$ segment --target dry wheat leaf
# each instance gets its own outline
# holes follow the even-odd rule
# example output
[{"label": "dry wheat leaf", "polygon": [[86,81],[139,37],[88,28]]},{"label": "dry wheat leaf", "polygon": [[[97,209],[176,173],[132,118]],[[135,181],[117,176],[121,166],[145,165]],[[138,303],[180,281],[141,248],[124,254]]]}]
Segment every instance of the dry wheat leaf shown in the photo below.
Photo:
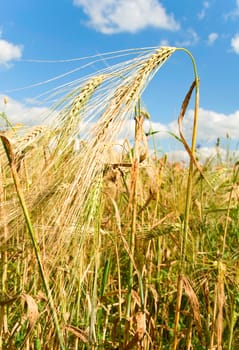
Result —
[{"label": "dry wheat leaf", "polygon": [[37,320],[39,316],[39,313],[37,304],[33,297],[28,294],[22,294],[22,298],[26,304],[27,308],[27,317],[29,321],[29,326],[32,327],[33,327]]}]

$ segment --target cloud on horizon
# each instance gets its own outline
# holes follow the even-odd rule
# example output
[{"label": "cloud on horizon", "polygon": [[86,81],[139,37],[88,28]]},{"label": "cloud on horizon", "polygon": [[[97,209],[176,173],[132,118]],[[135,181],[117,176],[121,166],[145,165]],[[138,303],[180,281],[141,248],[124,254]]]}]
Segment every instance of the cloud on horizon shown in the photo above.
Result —
[{"label": "cloud on horizon", "polygon": [[[228,136],[234,144],[239,138],[239,131],[238,127],[239,121],[239,110],[236,110],[234,113],[228,114],[221,113],[210,110],[199,108],[199,116],[197,136],[198,142],[202,145],[201,154],[204,148],[216,143],[217,138],[224,139]],[[4,96],[0,94],[0,112],[5,112],[10,121],[13,125],[18,124],[22,124],[25,126],[41,125],[48,121],[51,122],[54,115],[47,107],[30,106],[18,101],[8,96],[8,103],[4,104]],[[177,120],[173,120],[171,123],[165,124],[158,122],[145,120],[145,132],[153,131],[156,132],[154,137],[162,142],[170,142],[173,138],[172,134],[178,136],[178,124]],[[185,138],[190,142],[191,138],[194,114],[194,112],[191,108],[186,114],[182,124],[182,127]],[[127,129],[127,136],[124,131],[119,137],[123,140],[125,136],[129,139],[133,139],[134,135],[134,120],[127,121],[126,131]],[[46,120],[48,114],[50,119]],[[3,120],[0,124],[4,124]]]},{"label": "cloud on horizon", "polygon": [[[29,106],[26,105],[21,102],[17,101],[10,97],[4,97],[6,96],[0,94],[0,113],[4,112],[9,120],[13,125],[18,124],[22,124],[28,126],[34,125],[38,125],[42,124],[46,116],[49,111],[49,109],[45,107]],[[5,122],[0,119],[0,125],[5,124],[3,123]],[[7,103],[4,103],[5,99],[7,99]]]},{"label": "cloud on horizon", "polygon": [[[200,162],[203,163],[209,159],[216,159],[219,151],[221,159],[226,161],[229,155],[232,161],[238,158],[239,154],[238,148],[233,146],[239,138],[239,131],[238,127],[239,121],[239,110],[229,115],[199,108],[199,119],[197,136],[199,146],[196,151]],[[159,157],[166,153],[170,162],[179,162],[183,161],[186,165],[189,161],[189,156],[182,145],[173,135],[178,136],[178,124],[176,119],[168,124],[164,124],[156,122],[145,120],[145,132],[155,131],[154,137],[157,147],[157,153]],[[8,104],[4,103],[4,96],[0,94],[0,112],[4,111],[12,124],[15,125],[19,124],[25,127],[29,127],[39,125],[43,125],[48,121],[51,125],[53,115],[48,108],[33,106],[28,106],[23,103],[8,97]],[[117,149],[121,152],[122,148],[121,146],[127,138],[131,144],[134,137],[134,121],[130,120],[126,122],[125,129],[116,141]],[[186,114],[182,126],[184,135],[190,144],[193,123],[194,111],[190,109]],[[215,147],[216,142],[218,137],[222,140],[226,138],[228,134],[232,142],[229,154],[226,147]],[[149,138],[150,155],[154,153],[152,141],[152,137]],[[4,126],[4,120],[0,123]],[[50,119],[46,119],[47,114]],[[125,132],[127,129],[127,135]]]},{"label": "cloud on horizon", "polygon": [[117,0],[73,0],[73,4],[82,8],[82,9],[89,19],[86,24],[104,34],[112,34],[124,32],[136,33],[138,31],[146,28],[151,27],[174,31],[179,30],[180,25],[174,18],[173,14],[168,14],[166,10],[158,0],[130,0],[132,1],[124,0],[119,1]]}]

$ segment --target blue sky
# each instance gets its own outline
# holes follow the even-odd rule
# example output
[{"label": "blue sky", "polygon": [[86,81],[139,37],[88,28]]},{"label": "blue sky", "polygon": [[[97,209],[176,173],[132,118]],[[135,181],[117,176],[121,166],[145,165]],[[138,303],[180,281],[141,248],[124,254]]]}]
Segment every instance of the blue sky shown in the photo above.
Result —
[{"label": "blue sky", "polygon": [[[239,0],[182,0],[178,1],[168,0],[64,0],[54,1],[44,0],[40,1],[34,0],[0,0],[0,111],[4,109],[12,122],[37,122],[37,116],[44,106],[29,104],[30,99],[49,88],[48,83],[28,89],[16,90],[22,87],[46,80],[76,68],[83,64],[81,61],[50,63],[44,62],[33,62],[29,60],[55,60],[72,59],[125,49],[158,46],[169,46],[184,47],[191,51],[196,60],[200,79],[200,118],[198,138],[202,146],[215,141],[218,136],[222,138],[228,133],[235,147],[239,135]],[[184,97],[193,79],[193,73],[190,59],[183,52],[176,52],[164,65],[150,84],[143,97],[143,102],[152,116],[154,128],[175,131],[177,117]],[[108,64],[102,57],[102,62],[95,64],[87,71],[80,71],[68,79],[77,79],[80,74],[93,73]],[[189,110],[185,124],[189,126],[185,131],[189,130],[193,111]],[[3,105],[3,96],[9,96],[8,106]],[[62,82],[55,80],[55,87]]]}]

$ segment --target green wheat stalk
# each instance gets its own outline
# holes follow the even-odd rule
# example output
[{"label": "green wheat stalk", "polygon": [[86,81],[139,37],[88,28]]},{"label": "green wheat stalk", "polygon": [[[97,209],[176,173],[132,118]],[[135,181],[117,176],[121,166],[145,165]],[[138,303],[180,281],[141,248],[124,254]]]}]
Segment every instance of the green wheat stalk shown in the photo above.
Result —
[{"label": "green wheat stalk", "polygon": [[193,172],[195,163],[194,158],[196,145],[197,129],[198,121],[199,99],[199,79],[195,60],[193,56],[187,49],[183,48],[179,48],[176,50],[181,50],[190,56],[193,65],[194,75],[195,80],[186,96],[185,100],[183,104],[181,113],[182,117],[183,117],[194,87],[195,85],[195,95],[194,118],[194,122],[193,126],[191,146],[190,150],[185,149],[190,152],[190,160],[188,177],[186,197],[185,204],[185,208],[183,228],[181,246],[181,250],[180,265],[178,277],[177,293],[176,308],[174,326],[173,350],[177,350],[178,340],[178,331],[180,312],[182,298],[183,292],[183,285],[182,278],[185,271],[186,265],[186,253],[187,249],[188,233],[190,213],[192,193],[193,176]]}]

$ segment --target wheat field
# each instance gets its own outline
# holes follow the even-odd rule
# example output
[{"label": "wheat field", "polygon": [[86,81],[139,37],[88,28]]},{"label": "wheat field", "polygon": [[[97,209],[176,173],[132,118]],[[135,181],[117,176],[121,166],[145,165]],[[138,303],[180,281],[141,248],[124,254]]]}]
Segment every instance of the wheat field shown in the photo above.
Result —
[{"label": "wheat field", "polygon": [[[36,350],[119,349],[224,349],[235,350],[239,347],[238,316],[239,297],[238,288],[239,277],[238,230],[238,162],[218,157],[201,164],[195,155],[199,101],[199,80],[195,60],[186,49],[172,47],[161,47],[134,51],[135,57],[127,58],[127,52],[119,52],[117,57],[123,56],[124,60],[110,65],[106,68],[50,91],[47,97],[53,101],[51,113],[45,117],[45,124],[32,127],[17,127],[9,123],[0,131],[1,143],[0,183],[1,287],[0,312],[0,348],[5,350],[18,349]],[[188,165],[169,162],[166,155],[157,159],[150,152],[150,136],[145,136],[144,125],[150,116],[141,106],[141,96],[154,76],[171,56],[179,53],[188,55],[192,63],[192,81],[178,114],[179,140],[188,155]],[[182,130],[183,120],[191,97],[194,96],[194,121],[191,142],[186,141]],[[134,140],[128,140],[126,136],[120,147],[119,141],[130,122],[134,127]]]}]

